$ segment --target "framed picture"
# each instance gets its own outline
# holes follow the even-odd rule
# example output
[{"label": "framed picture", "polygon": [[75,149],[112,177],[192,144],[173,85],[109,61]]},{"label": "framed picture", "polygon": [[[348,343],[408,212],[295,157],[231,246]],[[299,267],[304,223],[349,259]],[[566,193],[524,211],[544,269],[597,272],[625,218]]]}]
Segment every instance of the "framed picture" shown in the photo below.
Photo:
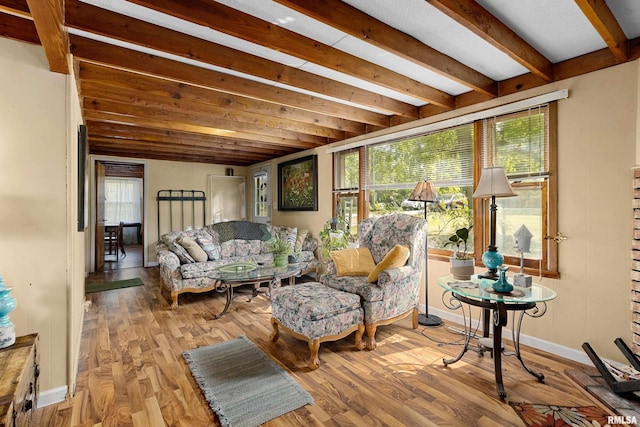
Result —
[{"label": "framed picture", "polygon": [[296,159],[278,164],[278,210],[283,211],[318,211],[318,204],[317,154]]},{"label": "framed picture", "polygon": [[77,182],[78,186],[77,191],[77,200],[78,204],[77,209],[77,218],[78,222],[77,231],[84,232],[88,224],[88,197],[89,179],[87,171],[88,171],[87,134],[87,129],[85,125],[79,125],[78,132],[78,171]]}]

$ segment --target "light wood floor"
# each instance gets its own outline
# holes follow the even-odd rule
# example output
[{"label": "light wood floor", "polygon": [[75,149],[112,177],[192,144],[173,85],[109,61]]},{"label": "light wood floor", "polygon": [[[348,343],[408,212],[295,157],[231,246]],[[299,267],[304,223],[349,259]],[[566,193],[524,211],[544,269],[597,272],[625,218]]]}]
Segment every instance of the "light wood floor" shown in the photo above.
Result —
[{"label": "light wood floor", "polygon": [[[236,297],[228,314],[216,321],[212,315],[223,307],[223,297],[217,293],[184,295],[179,297],[179,309],[169,310],[168,295],[160,293],[158,271],[156,267],[118,270],[91,276],[90,281],[101,281],[105,276],[112,280],[139,277],[145,282],[144,286],[88,294],[92,304],[85,315],[77,389],[74,397],[64,402],[38,409],[34,415],[34,426],[210,426],[219,425],[201,394],[182,356],[183,351],[245,335],[282,364],[314,398],[315,405],[301,408],[265,424],[274,426],[523,426],[514,410],[497,396],[491,357],[468,352],[461,361],[448,367],[443,367],[442,358],[456,355],[460,349],[461,337],[445,327],[411,329],[409,319],[378,329],[376,351],[354,351],[352,336],[337,342],[322,344],[320,350],[320,368],[314,371],[307,369],[309,351],[306,344],[282,333],[276,346],[270,345],[270,305],[262,295],[249,303],[246,297]],[[544,372],[546,378],[543,384],[525,372],[514,357],[504,357],[504,375],[508,401],[570,405],[595,405],[583,390],[574,385],[564,373],[565,369],[584,366],[525,346],[523,352],[530,368]]]}]

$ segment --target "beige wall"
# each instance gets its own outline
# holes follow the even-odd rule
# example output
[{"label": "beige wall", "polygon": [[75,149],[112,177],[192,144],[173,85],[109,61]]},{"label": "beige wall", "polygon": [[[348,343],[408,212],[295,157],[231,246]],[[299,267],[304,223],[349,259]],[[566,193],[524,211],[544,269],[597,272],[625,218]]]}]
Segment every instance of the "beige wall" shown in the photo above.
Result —
[{"label": "beige wall", "polygon": [[72,370],[78,363],[67,363],[79,340],[81,317],[80,301],[83,297],[84,234],[76,232],[75,190],[76,180],[76,129],[79,116],[77,102],[72,105],[68,100],[75,90],[68,76],[50,72],[43,48],[0,38],[0,91],[4,95],[0,107],[0,268],[7,286],[13,287],[12,295],[17,299],[17,308],[9,315],[16,326],[17,336],[36,332],[40,334],[41,391],[60,389],[63,397]]},{"label": "beige wall", "polygon": [[[157,233],[158,213],[156,197],[158,190],[176,189],[208,191],[208,175],[219,175],[224,176],[227,165],[216,165],[201,163],[190,163],[155,160],[147,160],[147,181],[146,185],[147,193],[147,239],[147,255],[150,262],[156,262],[155,246],[158,238]],[[233,166],[235,176],[242,176],[246,175],[246,168]]]}]

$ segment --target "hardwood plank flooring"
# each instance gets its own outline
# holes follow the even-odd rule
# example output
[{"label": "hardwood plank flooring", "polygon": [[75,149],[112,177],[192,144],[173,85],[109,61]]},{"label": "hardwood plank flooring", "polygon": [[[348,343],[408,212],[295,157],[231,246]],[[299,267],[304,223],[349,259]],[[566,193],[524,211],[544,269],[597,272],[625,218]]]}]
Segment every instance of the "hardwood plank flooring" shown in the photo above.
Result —
[{"label": "hardwood plank flooring", "polygon": [[[227,315],[217,320],[213,316],[224,307],[224,298],[218,293],[180,295],[178,310],[170,310],[169,295],[161,293],[158,267],[121,269],[92,275],[88,281],[116,280],[139,277],[144,281],[144,286],[93,293],[86,296],[91,303],[84,320],[76,395],[66,401],[35,410],[33,426],[215,426],[219,424],[203,397],[182,356],[183,351],[245,335],[279,362],[314,397],[315,405],[304,407],[269,422],[265,426],[523,426],[514,409],[497,397],[492,358],[470,351],[457,363],[445,368],[441,360],[455,355],[461,350],[462,336],[450,331],[447,326],[412,329],[409,319],[378,328],[376,351],[354,350],[354,335],[340,341],[320,344],[320,369],[311,372],[307,367],[309,352],[307,344],[283,333],[275,346],[270,343],[270,304],[262,295],[249,301],[247,296],[236,297]],[[546,379],[542,384],[523,370],[516,357],[503,357],[503,372],[508,401],[570,405],[596,405],[595,401],[565,375],[565,369],[583,369],[584,365],[524,346],[522,351],[529,367],[544,372]]]}]

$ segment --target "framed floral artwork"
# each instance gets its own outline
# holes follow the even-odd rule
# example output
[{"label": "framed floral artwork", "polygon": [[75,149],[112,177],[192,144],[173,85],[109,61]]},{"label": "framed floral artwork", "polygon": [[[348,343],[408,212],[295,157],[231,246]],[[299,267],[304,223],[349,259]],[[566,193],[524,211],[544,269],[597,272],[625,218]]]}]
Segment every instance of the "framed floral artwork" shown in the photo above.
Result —
[{"label": "framed floral artwork", "polygon": [[278,210],[283,211],[318,211],[318,189],[317,166],[317,155],[311,155],[278,164]]}]

